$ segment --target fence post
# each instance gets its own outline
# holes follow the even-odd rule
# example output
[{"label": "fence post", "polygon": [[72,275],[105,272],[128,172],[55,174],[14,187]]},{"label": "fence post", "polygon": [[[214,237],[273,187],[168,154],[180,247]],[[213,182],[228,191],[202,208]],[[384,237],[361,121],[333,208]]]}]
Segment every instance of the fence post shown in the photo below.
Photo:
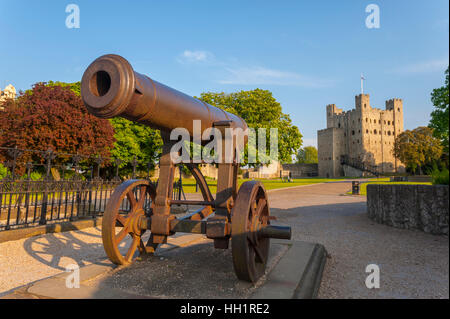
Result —
[{"label": "fence post", "polygon": [[93,214],[92,218],[95,219],[97,218],[97,200],[98,190],[100,187],[100,204],[99,209],[101,205],[102,191],[102,180],[100,177],[100,169],[101,165],[104,161],[100,154],[99,154],[96,160],[97,168],[97,175],[94,180],[93,182],[93,186],[94,186],[96,190],[95,189],[94,207]]},{"label": "fence post", "polygon": [[53,150],[49,149],[45,152],[44,157],[46,160],[46,175],[43,181],[44,187],[41,209],[41,214],[39,224],[41,225],[45,225],[46,223],[46,218],[48,202],[48,188],[50,181],[51,164],[56,155],[54,154]]},{"label": "fence post", "polygon": [[[10,191],[8,208],[7,219],[6,223],[5,230],[9,230],[10,228],[10,223],[12,204],[13,206],[12,200],[14,191],[15,181],[15,171],[17,163],[17,159],[21,156],[23,152],[17,148],[17,146],[13,149],[8,150],[8,154],[12,159],[13,160],[7,163],[7,167],[10,167],[11,169],[10,184],[9,182],[10,187]],[[18,200],[20,196],[17,196],[16,202]]]}]

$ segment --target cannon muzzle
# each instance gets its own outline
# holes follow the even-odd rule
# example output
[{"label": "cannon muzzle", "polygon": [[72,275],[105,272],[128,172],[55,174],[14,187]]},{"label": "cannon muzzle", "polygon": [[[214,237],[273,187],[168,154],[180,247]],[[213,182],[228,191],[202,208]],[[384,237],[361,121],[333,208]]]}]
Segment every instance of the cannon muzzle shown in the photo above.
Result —
[{"label": "cannon muzzle", "polygon": [[208,104],[162,84],[145,75],[135,72],[129,62],[121,56],[115,55],[104,55],[93,61],[84,73],[81,84],[81,96],[89,112],[100,118],[110,118],[118,116],[164,131],[169,132],[176,128],[186,128],[193,137],[193,120],[201,120],[201,127],[202,131],[213,126],[213,123],[229,121],[231,127],[246,130],[247,124],[240,117]]}]

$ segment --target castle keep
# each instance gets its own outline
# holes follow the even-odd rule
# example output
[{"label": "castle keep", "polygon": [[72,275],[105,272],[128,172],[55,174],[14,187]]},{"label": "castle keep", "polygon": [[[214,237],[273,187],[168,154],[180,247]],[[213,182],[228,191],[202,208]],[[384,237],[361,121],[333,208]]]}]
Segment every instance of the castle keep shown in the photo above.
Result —
[{"label": "castle keep", "polygon": [[365,172],[378,173],[404,171],[404,167],[393,155],[394,140],[403,130],[403,103],[401,99],[393,99],[386,101],[385,110],[371,108],[369,94],[361,94],[355,97],[355,109],[345,112],[334,104],[326,105],[327,128],[318,131],[319,176],[325,177],[350,176],[357,176]]}]

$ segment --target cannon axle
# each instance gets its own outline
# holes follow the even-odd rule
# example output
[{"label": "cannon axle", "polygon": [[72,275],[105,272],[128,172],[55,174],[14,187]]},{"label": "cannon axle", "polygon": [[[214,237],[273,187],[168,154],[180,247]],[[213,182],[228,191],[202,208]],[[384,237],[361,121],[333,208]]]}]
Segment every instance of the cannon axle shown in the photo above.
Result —
[{"label": "cannon axle", "polygon": [[[178,232],[187,233],[203,234],[207,234],[208,220],[177,219],[172,219],[170,222],[170,230],[174,233]],[[291,240],[291,227],[285,226],[266,225],[256,231],[256,236],[259,238],[265,238],[282,239]],[[138,222],[139,228],[142,230],[151,230],[151,217],[146,217],[142,216]],[[228,232],[224,237],[229,236],[231,232]],[[228,229],[232,228],[224,226],[223,227]]]}]

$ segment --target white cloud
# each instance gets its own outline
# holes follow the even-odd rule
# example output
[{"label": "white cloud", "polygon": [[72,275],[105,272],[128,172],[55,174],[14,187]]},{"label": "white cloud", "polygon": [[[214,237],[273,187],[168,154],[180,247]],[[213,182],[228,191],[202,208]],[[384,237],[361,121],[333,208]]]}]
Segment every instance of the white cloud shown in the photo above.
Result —
[{"label": "white cloud", "polygon": [[244,85],[268,85],[291,86],[306,87],[310,88],[327,87],[334,85],[333,81],[306,76],[293,72],[272,69],[260,66],[240,66],[238,61],[233,58],[223,61],[216,59],[213,53],[208,51],[196,50],[185,50],[175,59],[182,64],[204,64],[217,69],[216,74],[223,74],[223,79],[216,81],[221,84]]},{"label": "white cloud", "polygon": [[448,58],[444,58],[442,59],[438,59],[421,62],[401,67],[392,70],[391,72],[399,74],[414,74],[421,73],[440,72],[444,72],[448,66],[449,62]]},{"label": "white cloud", "polygon": [[185,50],[183,53],[178,56],[177,61],[181,63],[193,63],[208,62],[213,60],[214,56],[211,52],[196,50],[198,51]]},{"label": "white cloud", "polygon": [[233,68],[227,67],[226,70],[229,74],[227,78],[218,82],[224,84],[247,85],[271,85],[290,86],[313,87],[326,87],[332,85],[331,81],[317,79],[292,72],[278,70],[257,66],[253,67],[245,67]]}]

